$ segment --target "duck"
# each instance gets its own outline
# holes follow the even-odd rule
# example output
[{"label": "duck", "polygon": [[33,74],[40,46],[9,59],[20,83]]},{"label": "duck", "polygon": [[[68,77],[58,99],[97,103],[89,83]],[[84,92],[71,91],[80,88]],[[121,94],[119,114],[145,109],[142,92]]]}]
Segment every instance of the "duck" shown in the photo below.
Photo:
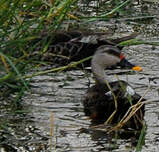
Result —
[{"label": "duck", "polygon": [[[49,34],[45,32],[40,34],[42,35],[39,38],[33,42],[38,43],[36,42],[40,43],[39,46],[39,51],[43,45],[43,41],[41,40],[45,39],[45,41],[49,41],[51,39],[47,52],[43,54],[42,59],[42,60],[46,61],[50,61],[50,63],[55,64],[53,65],[57,64],[57,66],[62,65],[66,65],[72,62],[75,62],[87,57],[92,56],[95,52],[97,48],[103,45],[110,45],[118,47],[120,50],[124,47],[120,45],[120,41],[121,42],[135,38],[137,35],[137,33],[133,33],[127,36],[122,37],[113,39],[111,39],[108,33],[104,32],[91,32],[71,30],[72,31],[62,31],[56,32],[58,33],[53,32]],[[85,62],[84,62],[82,66],[87,67],[91,64],[90,60]]]},{"label": "duck", "polygon": [[[96,83],[92,87],[88,88],[83,100],[84,111],[85,115],[89,117],[95,124],[100,124],[106,122],[110,117],[115,110],[115,106],[114,97],[115,96],[117,103],[117,107],[116,111],[114,115],[111,119],[110,124],[117,124],[122,118],[126,113],[131,106],[135,104],[140,100],[141,96],[135,92],[135,90],[126,81],[120,80],[109,82],[106,75],[105,70],[106,69],[111,66],[120,66],[122,69],[125,68],[131,69],[135,71],[142,71],[142,68],[140,66],[136,66],[127,60],[119,48],[115,46],[109,45],[104,45],[99,47],[93,56],[93,57],[91,61],[91,69]],[[144,106],[142,106],[136,113],[124,126],[128,128],[141,129],[142,125],[142,121],[144,118]],[[108,86],[106,82],[108,82],[109,86]],[[109,88],[110,85],[111,91]],[[142,101],[144,100],[146,99],[142,99]],[[135,118],[137,117],[138,119]]]}]

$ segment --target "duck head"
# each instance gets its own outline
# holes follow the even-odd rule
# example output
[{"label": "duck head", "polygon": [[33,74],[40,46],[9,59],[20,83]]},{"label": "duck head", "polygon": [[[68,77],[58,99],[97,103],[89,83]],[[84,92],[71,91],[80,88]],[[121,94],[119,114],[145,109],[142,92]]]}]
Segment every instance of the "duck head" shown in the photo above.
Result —
[{"label": "duck head", "polygon": [[136,66],[128,61],[118,48],[114,46],[108,45],[104,45],[100,47],[99,47],[95,53],[92,59],[91,63],[92,71],[97,81],[103,83],[105,82],[105,79],[106,77],[104,69],[105,69],[112,66],[117,66],[117,65],[121,67],[122,68],[126,68],[131,69],[135,71],[142,71],[142,68],[138,66]]}]

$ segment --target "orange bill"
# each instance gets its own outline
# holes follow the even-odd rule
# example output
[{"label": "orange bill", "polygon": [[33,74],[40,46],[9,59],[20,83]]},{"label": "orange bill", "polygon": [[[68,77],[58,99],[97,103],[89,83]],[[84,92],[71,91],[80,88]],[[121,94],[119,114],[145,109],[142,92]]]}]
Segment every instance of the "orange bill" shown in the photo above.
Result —
[{"label": "orange bill", "polygon": [[142,68],[139,66],[135,66],[131,68],[133,69],[131,70],[138,71],[142,71]]}]

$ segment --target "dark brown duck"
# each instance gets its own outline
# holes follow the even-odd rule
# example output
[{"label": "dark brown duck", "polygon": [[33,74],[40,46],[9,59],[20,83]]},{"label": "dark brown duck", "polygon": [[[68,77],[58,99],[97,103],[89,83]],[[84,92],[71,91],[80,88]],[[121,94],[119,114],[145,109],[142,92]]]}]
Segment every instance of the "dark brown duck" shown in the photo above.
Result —
[{"label": "dark brown duck", "polygon": [[[127,61],[120,51],[117,47],[108,45],[104,45],[104,46],[99,47],[93,57],[91,63],[92,71],[96,81],[96,84],[90,88],[89,88],[87,92],[83,103],[84,105],[84,111],[86,115],[90,117],[93,121],[94,122],[98,123],[102,123],[106,121],[114,111],[115,109],[114,99],[111,92],[107,86],[106,84],[107,78],[104,69],[110,66],[118,65],[122,67],[122,68],[126,67],[134,70],[138,70],[138,71],[142,70],[141,68],[134,65]],[[130,107],[138,102],[141,97],[141,96],[137,94],[127,82],[123,81],[116,81],[114,82],[109,82],[110,85],[114,94],[115,94],[117,101],[117,111],[112,120],[112,124],[119,122],[119,121],[125,114]],[[134,128],[136,129],[140,129],[142,125],[141,122],[143,120],[144,112],[144,107],[143,107],[137,111],[136,116],[134,116],[130,119],[126,125],[128,127]]]},{"label": "dark brown duck", "polygon": [[[120,49],[123,47],[118,44],[123,41],[128,40],[135,38],[137,34],[134,34],[136,33],[121,38],[113,39],[108,38],[108,37],[107,33],[97,33],[74,31],[66,32],[62,31],[64,32],[59,32],[55,34],[54,33],[48,34],[47,33],[43,33],[39,39],[35,40],[35,44],[37,41],[38,43],[41,42],[42,44],[37,45],[40,47],[44,45],[43,44],[44,41],[48,42],[51,38],[51,42],[46,53],[44,54],[43,59],[49,61],[54,64],[63,65],[69,64],[71,62],[78,61],[89,56],[92,56],[96,50],[96,49],[102,45],[109,45],[116,46]],[[90,61],[84,63],[84,66],[90,66]],[[41,48],[38,49],[41,50]]]}]

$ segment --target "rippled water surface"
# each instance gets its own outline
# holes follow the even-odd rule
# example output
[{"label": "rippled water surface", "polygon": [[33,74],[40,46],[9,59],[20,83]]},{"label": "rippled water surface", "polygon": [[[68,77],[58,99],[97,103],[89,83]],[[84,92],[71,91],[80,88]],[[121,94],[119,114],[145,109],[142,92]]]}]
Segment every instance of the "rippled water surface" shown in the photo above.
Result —
[{"label": "rippled water surface", "polygon": [[[133,138],[125,139],[117,139],[116,135],[108,136],[106,131],[96,130],[89,130],[91,123],[89,119],[84,116],[83,110],[82,99],[87,89],[89,82],[94,83],[91,76],[85,77],[89,74],[76,70],[71,71],[58,73],[51,73],[47,75],[42,76],[38,76],[32,79],[31,86],[31,93],[26,93],[23,102],[29,105],[29,109],[31,113],[32,117],[31,119],[35,122],[35,127],[38,128],[45,134],[49,137],[50,131],[50,126],[52,122],[54,124],[53,129],[53,137],[52,142],[54,146],[52,148],[59,149],[65,151],[105,151],[109,150],[116,151],[132,151],[132,142]],[[158,58],[159,54],[159,47],[153,48],[150,46],[141,45],[139,46],[133,46],[124,48],[123,52],[124,51],[128,59],[132,62],[143,67],[143,71],[139,73],[135,73],[132,75],[119,75],[119,78],[127,81],[135,88],[137,92],[143,95],[147,89],[150,84],[152,87],[146,95],[147,99],[158,97],[159,78],[157,77],[159,73],[158,68],[159,62]],[[149,127],[150,124],[154,125],[154,127],[157,127],[158,116],[154,111],[158,112],[158,103],[149,103],[146,107],[146,112],[145,119],[148,124],[148,131],[155,135]],[[111,71],[109,70],[105,72],[109,73],[108,79],[115,79],[113,73],[120,71],[118,70]],[[148,132],[146,140],[150,140]],[[154,78],[153,81],[149,81],[150,78]],[[50,121],[51,117],[53,117],[53,121]]]},{"label": "rippled water surface", "polygon": [[[4,120],[7,116],[8,121],[12,121],[12,127],[9,127],[10,131],[13,132],[12,136],[8,136],[11,142],[8,142],[8,151],[14,151],[9,149],[9,145],[14,147],[15,151],[49,151],[51,148],[51,151],[88,152],[104,152],[108,151],[119,152],[124,152],[133,151],[135,148],[135,140],[133,135],[126,139],[120,134],[110,134],[108,135],[106,130],[96,129],[90,129],[91,122],[84,114],[83,110],[82,99],[89,85],[93,85],[94,81],[90,72],[82,70],[73,70],[69,71],[56,73],[50,73],[47,75],[39,76],[32,78],[30,83],[31,87],[30,92],[26,92],[22,100],[24,107],[25,113],[18,117],[6,114],[1,111],[1,115]],[[139,73],[127,74],[119,75],[118,77],[129,82],[141,96],[142,96],[150,84],[151,87],[145,97],[148,99],[159,97],[159,47],[148,45],[137,45],[137,46],[124,47],[123,52],[129,61],[142,67],[143,71]],[[102,26],[103,29],[112,28],[116,33],[112,36],[120,35],[124,35],[132,32],[136,29],[141,32],[138,37],[148,40],[159,40],[158,35],[158,22],[157,18],[150,20],[145,20],[149,23],[143,23],[135,21],[126,21],[129,19],[121,20],[111,20],[108,22],[99,22],[93,25],[101,29]],[[159,140],[158,136],[159,132],[159,102],[151,102],[146,105],[145,119],[147,126],[145,145],[143,148],[143,152],[147,151],[152,151],[157,152],[159,148]],[[157,5],[153,7],[148,2],[148,12],[154,16],[159,12],[155,8]],[[115,80],[114,73],[118,73],[120,69],[112,71],[108,70],[107,69],[108,79]],[[0,132],[2,137],[5,139],[6,132]],[[10,144],[12,141],[13,145]],[[1,109],[5,107],[0,107]],[[137,11],[138,7],[136,7]],[[5,150],[6,148],[4,144]]]}]

